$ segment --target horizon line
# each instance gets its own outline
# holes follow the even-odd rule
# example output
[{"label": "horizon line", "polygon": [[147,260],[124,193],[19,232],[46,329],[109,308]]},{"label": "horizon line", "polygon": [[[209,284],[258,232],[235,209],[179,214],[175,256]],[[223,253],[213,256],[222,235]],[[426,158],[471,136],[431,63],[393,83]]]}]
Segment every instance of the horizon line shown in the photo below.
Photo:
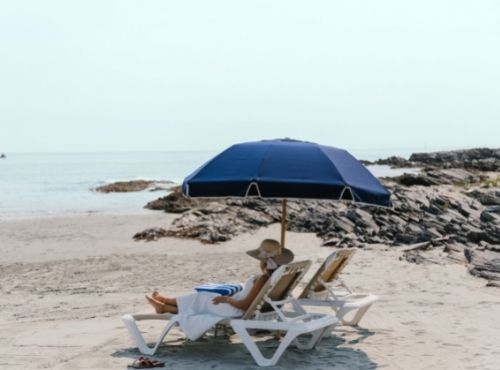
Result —
[{"label": "horizon line", "polygon": [[[102,154],[125,153],[167,153],[190,152],[215,152],[223,150],[228,147],[221,148],[201,149],[176,149],[154,150],[139,150],[135,149],[127,150],[83,150],[67,151],[63,150],[49,151],[0,151],[0,154],[70,154]],[[474,149],[479,148],[500,149],[500,147],[489,146],[485,145],[461,146],[448,146],[445,145],[441,146],[395,147],[367,147],[369,148],[353,147],[349,148],[350,151],[364,151],[368,152],[385,151],[410,151],[417,150],[421,152],[450,151]]]}]

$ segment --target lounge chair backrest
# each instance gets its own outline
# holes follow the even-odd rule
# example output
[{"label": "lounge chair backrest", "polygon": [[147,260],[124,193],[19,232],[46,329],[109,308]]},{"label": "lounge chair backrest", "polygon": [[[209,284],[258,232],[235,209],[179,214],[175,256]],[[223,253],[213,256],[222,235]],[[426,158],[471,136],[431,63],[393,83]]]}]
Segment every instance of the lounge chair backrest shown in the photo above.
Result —
[{"label": "lounge chair backrest", "polygon": [[355,252],[355,249],[351,248],[351,249],[338,250],[330,254],[325,260],[306,286],[299,297],[299,299],[307,298],[311,291],[319,292],[325,289],[322,283],[319,281],[320,279],[327,283],[335,280],[348,263]]},{"label": "lounge chair backrest", "polygon": [[288,297],[311,265],[311,261],[300,261],[279,267],[267,281],[258,294],[241,319],[250,319],[258,313],[264,313],[274,310],[266,301],[266,298],[275,301],[279,301]]}]

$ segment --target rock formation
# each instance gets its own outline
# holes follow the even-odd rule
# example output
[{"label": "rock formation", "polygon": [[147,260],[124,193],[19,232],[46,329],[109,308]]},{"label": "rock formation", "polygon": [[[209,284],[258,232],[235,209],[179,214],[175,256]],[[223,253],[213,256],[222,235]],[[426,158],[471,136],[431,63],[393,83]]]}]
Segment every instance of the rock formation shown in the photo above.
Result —
[{"label": "rock formation", "polygon": [[123,181],[115,182],[108,184],[100,186],[94,189],[95,191],[103,193],[120,192],[135,192],[147,190],[152,191],[165,190],[169,190],[172,186],[174,182],[168,181],[139,180],[133,180],[129,181]]},{"label": "rock formation", "polygon": [[426,153],[415,153],[410,156],[409,161],[415,163],[420,163],[422,164],[445,168],[462,168],[483,171],[500,171],[500,149],[480,148],[472,149]]},{"label": "rock formation", "polygon": [[[383,244],[393,246],[413,246],[404,253],[405,260],[417,263],[436,262],[436,258],[431,256],[431,251],[440,250],[447,260],[469,264],[469,269],[472,274],[491,280],[489,285],[500,284],[500,177],[496,174],[482,172],[460,162],[456,169],[441,163],[443,158],[450,158],[447,152],[442,155],[432,153],[432,164],[422,169],[420,173],[384,179],[384,184],[392,193],[393,207],[389,209],[363,206],[354,204],[317,200],[289,200],[287,223],[287,230],[302,232],[314,232],[323,240],[325,246],[340,247],[363,247],[369,244]],[[179,188],[169,195],[148,204],[148,208],[159,209],[180,214],[168,230],[160,235],[197,239],[205,243],[217,243],[226,241],[239,234],[281,221],[280,201],[274,200],[264,200],[256,198],[211,200],[189,199],[182,196]],[[452,154],[451,158],[461,158],[465,161],[474,162],[474,166],[485,166],[474,150],[469,150],[467,156]],[[427,156],[420,154],[415,157],[421,161],[427,161]],[[491,154],[497,151],[480,149],[479,153]]]}]

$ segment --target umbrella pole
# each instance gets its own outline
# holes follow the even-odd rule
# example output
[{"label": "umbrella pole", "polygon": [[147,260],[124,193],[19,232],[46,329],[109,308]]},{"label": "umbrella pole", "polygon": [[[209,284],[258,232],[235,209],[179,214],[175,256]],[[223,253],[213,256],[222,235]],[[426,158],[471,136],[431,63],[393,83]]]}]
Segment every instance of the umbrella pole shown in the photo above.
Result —
[{"label": "umbrella pole", "polygon": [[287,199],[283,199],[282,202],[282,206],[281,225],[281,242],[280,242],[282,250],[285,246],[285,241],[286,223],[286,219],[287,203]]}]

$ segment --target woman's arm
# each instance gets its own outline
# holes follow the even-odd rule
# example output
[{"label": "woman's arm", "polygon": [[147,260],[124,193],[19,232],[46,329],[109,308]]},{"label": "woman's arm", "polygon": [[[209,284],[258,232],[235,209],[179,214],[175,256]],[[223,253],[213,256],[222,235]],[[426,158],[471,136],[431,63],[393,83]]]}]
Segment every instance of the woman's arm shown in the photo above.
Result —
[{"label": "woman's arm", "polygon": [[246,311],[255,298],[269,278],[267,275],[261,275],[257,280],[249,293],[246,297],[241,300],[236,300],[230,297],[226,296],[219,296],[214,298],[213,303],[216,304],[223,303],[227,303],[243,311]]}]

